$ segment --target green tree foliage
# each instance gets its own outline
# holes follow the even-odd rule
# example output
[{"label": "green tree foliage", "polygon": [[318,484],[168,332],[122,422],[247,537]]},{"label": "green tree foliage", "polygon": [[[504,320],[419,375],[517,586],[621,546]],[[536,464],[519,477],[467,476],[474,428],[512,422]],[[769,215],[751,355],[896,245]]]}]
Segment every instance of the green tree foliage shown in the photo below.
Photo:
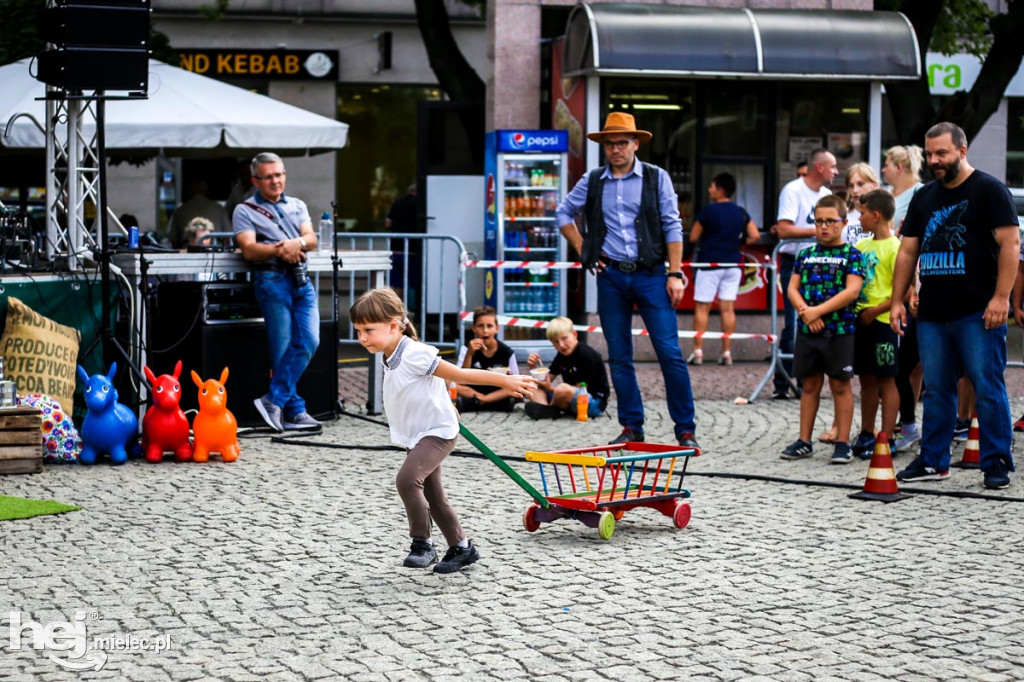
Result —
[{"label": "green tree foliage", "polygon": [[[8,64],[25,58],[33,57],[44,50],[45,44],[39,34],[46,5],[45,0],[0,0],[0,65]],[[151,31],[150,42],[150,50],[152,58],[172,64],[177,65],[177,53],[171,48],[169,38],[159,31]]]},{"label": "green tree foliage", "polygon": [[38,34],[38,28],[41,24],[45,3],[41,0],[0,0],[0,14],[3,18],[0,22],[0,65],[14,62],[24,58],[33,56],[42,50],[44,45]]},{"label": "green tree foliage", "polygon": [[968,53],[983,59],[992,47],[992,36],[989,32],[989,23],[996,15],[988,6],[978,0],[945,0],[934,30],[930,47],[932,51],[948,55],[960,53]]},{"label": "green tree foliage", "polygon": [[929,92],[927,71],[917,81],[886,82],[887,96],[892,109],[899,141],[905,144],[921,144],[926,130],[938,121],[951,121],[960,125],[972,139],[998,107],[1010,80],[1016,75],[1024,56],[1024,0],[1008,0],[1006,12],[996,13],[980,0],[874,0],[874,10],[902,11],[911,23],[917,36],[923,66],[928,51],[945,54],[970,53],[983,60],[982,70],[970,91],[960,91],[936,106]]}]

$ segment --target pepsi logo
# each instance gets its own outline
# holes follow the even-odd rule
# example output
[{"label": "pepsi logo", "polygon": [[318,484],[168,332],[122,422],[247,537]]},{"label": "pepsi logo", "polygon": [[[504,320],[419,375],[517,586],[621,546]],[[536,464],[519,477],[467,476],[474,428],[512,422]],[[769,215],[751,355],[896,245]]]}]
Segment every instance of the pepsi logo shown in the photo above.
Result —
[{"label": "pepsi logo", "polygon": [[526,136],[522,133],[512,133],[511,139],[511,143],[513,147],[517,148],[521,148],[525,145],[526,141]]},{"label": "pepsi logo", "polygon": [[554,136],[544,136],[542,137],[533,137],[529,138],[528,143],[531,146],[543,146],[558,145],[558,138]]}]

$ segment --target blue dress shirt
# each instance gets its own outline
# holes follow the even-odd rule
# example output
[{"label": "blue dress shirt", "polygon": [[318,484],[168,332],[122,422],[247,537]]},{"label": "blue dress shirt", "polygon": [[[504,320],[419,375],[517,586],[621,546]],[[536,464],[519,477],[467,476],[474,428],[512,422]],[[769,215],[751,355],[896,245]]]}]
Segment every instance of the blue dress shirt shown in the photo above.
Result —
[{"label": "blue dress shirt", "polygon": [[[620,178],[613,177],[609,165],[605,167],[599,178],[604,179],[602,208],[607,231],[601,252],[616,261],[635,261],[639,258],[635,221],[640,209],[644,165],[637,159],[631,172]],[[682,228],[678,210],[678,199],[669,175],[664,169],[648,166],[659,173],[658,193],[659,211],[666,243],[682,242]],[[588,189],[588,171],[563,200],[555,212],[556,223],[559,227],[574,222],[574,217],[584,211]]]}]

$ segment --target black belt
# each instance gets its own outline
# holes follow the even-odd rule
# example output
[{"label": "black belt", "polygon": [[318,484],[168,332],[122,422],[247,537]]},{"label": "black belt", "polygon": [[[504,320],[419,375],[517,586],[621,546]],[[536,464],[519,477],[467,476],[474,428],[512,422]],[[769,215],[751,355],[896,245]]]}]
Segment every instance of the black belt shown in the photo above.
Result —
[{"label": "black belt", "polygon": [[282,273],[287,272],[286,268],[287,266],[274,260],[275,261],[268,261],[254,264],[254,269],[257,271],[270,271]]},{"label": "black belt", "polygon": [[613,268],[628,274],[643,270],[650,272],[654,272],[654,268],[643,266],[639,261],[616,261],[611,259],[606,256],[602,255],[599,261],[609,268]]}]

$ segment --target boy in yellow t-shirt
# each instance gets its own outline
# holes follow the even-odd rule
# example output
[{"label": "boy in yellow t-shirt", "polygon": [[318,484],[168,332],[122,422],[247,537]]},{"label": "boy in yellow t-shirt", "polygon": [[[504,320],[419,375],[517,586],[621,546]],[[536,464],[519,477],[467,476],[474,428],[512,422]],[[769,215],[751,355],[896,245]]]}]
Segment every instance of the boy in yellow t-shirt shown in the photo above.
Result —
[{"label": "boy in yellow t-shirt", "polygon": [[880,396],[882,408],[882,430],[888,438],[891,448],[899,406],[899,395],[896,385],[898,373],[898,337],[889,326],[889,312],[895,264],[901,241],[892,232],[892,222],[895,211],[895,202],[891,193],[877,188],[859,197],[862,230],[871,234],[854,245],[863,254],[865,265],[865,279],[856,306],[857,318],[855,336],[854,369],[859,378],[861,386],[861,432],[853,446],[853,453],[864,459],[870,459],[875,445],[874,425]]}]

